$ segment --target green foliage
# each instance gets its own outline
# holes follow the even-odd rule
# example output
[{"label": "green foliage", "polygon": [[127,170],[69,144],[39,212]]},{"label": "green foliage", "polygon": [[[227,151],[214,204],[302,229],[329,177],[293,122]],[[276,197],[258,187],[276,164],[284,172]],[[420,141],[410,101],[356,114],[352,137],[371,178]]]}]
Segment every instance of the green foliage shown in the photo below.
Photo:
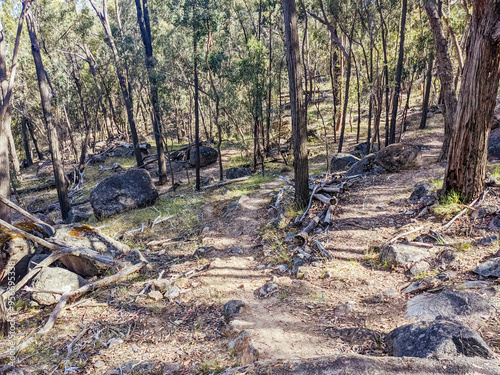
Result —
[{"label": "green foliage", "polygon": [[451,217],[455,215],[460,212],[463,207],[461,195],[457,192],[451,191],[444,196],[440,199],[439,204],[434,207],[434,212],[437,216],[447,218]]}]

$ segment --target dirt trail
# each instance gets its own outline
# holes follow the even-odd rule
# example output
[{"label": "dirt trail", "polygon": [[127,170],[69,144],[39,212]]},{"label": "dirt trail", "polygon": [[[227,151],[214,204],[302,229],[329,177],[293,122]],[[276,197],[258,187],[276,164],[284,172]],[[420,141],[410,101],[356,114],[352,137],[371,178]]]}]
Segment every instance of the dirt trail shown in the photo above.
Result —
[{"label": "dirt trail", "polygon": [[[232,247],[240,247],[244,254],[218,258],[212,261],[210,269],[203,277],[204,283],[217,290],[225,300],[238,299],[245,302],[246,306],[233,325],[239,329],[244,329],[250,332],[260,355],[259,359],[302,358],[327,354],[333,351],[327,336],[318,332],[317,319],[311,319],[311,310],[301,304],[294,303],[293,299],[286,298],[286,290],[295,289],[297,293],[307,293],[307,283],[287,277],[273,277],[280,287],[277,298],[259,299],[254,295],[254,291],[263,285],[274,276],[270,274],[271,269],[265,268],[257,260],[262,257],[262,246],[259,246],[258,233],[260,226],[266,225],[267,211],[271,199],[270,193],[278,190],[286,183],[278,179],[264,185],[246,199],[242,198],[239,207],[224,218],[212,219],[212,227],[203,239],[203,244],[208,246],[223,247],[230,253]],[[204,212],[206,218],[211,214],[209,205]]]}]

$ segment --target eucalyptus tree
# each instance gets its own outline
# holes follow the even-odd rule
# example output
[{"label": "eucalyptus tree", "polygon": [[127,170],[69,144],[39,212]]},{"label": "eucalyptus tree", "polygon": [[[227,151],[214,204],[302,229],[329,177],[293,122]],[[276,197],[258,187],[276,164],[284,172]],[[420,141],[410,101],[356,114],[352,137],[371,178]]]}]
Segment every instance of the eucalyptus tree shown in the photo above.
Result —
[{"label": "eucalyptus tree", "polygon": [[287,59],[291,107],[293,138],[294,164],[295,180],[295,202],[298,207],[305,207],[309,199],[309,178],[307,148],[307,135],[306,114],[303,100],[302,87],[302,70],[299,51],[297,16],[295,0],[283,0],[283,8],[285,28]]},{"label": "eucalyptus tree", "polygon": [[51,154],[60,209],[63,221],[69,220],[69,214],[71,207],[68,195],[69,183],[64,173],[61,154],[59,147],[59,137],[54,122],[54,118],[52,110],[51,99],[53,95],[48,78],[48,75],[43,63],[35,25],[35,19],[30,9],[27,13],[27,23],[28,31],[31,43],[31,48],[37,75],[40,95],[43,112],[49,143],[49,149]]},{"label": "eucalyptus tree", "polygon": [[[31,1],[25,1],[19,17],[16,36],[14,44],[14,49],[12,53],[12,61],[9,75],[7,69],[6,47],[5,34],[2,21],[0,18],[0,86],[1,90],[0,107],[0,195],[10,199],[10,172],[9,147],[9,135],[12,139],[11,124],[11,109],[12,111],[11,101],[16,73],[19,48],[22,29],[25,17],[31,5]],[[10,222],[11,214],[10,209],[6,206],[0,203],[0,218],[5,221]],[[15,148],[11,146],[12,154],[16,154]]]},{"label": "eucalyptus tree", "polygon": [[[152,37],[148,4],[147,0],[135,0],[137,11],[137,21],[139,25],[141,33],[141,37],[145,48],[145,65],[147,70],[150,87],[150,91],[153,110],[152,116],[153,130],[157,151],[158,162],[159,180],[160,185],[166,184],[167,180],[166,161],[164,151],[161,126],[161,115],[158,91],[157,74],[155,70],[155,63],[153,55],[153,50]],[[173,178],[173,171],[172,174],[172,184],[174,183]]]},{"label": "eucalyptus tree", "polygon": [[449,151],[448,161],[443,188],[445,192],[456,191],[465,202],[470,202],[484,192],[487,158],[487,145],[491,127],[491,122],[498,92],[500,77],[500,9],[498,0],[474,0],[469,34],[460,91],[455,118],[455,129]]},{"label": "eucalyptus tree", "polygon": [[101,12],[98,8],[94,0],[89,0],[90,3],[102,25],[106,36],[105,40],[112,52],[116,72],[120,86],[124,103],[126,108],[127,116],[133,143],[137,166],[143,166],[143,161],[141,151],[139,147],[139,138],[138,138],[136,122],[134,116],[132,89],[131,83],[122,64],[118,49],[112,31],[109,17],[107,0],[103,0]]}]

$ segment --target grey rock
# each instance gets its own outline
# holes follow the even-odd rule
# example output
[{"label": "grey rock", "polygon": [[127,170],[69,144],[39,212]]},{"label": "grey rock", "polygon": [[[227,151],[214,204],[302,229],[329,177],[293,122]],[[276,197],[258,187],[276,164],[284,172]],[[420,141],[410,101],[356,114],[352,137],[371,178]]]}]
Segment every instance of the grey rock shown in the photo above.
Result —
[{"label": "grey rock", "polygon": [[101,219],[109,216],[136,208],[139,208],[154,204],[158,197],[158,193],[154,185],[150,175],[146,170],[137,168],[131,168],[124,174],[113,176],[106,179],[97,185],[92,191],[90,195],[90,202],[96,218]]},{"label": "grey rock", "polygon": [[424,260],[432,256],[428,248],[422,247],[414,244],[408,243],[397,243],[390,245],[384,246],[379,256],[380,261],[385,262],[391,265],[398,266],[410,266],[416,263]]},{"label": "grey rock", "polygon": [[237,368],[230,368],[223,372],[222,375],[299,375],[345,375],[349,374],[364,375],[477,375],[498,375],[500,371],[500,365],[497,361],[480,359],[475,357],[457,357],[441,361],[433,359],[385,357],[374,357],[350,354],[338,355],[305,360],[295,360],[268,362],[256,362],[250,365]]},{"label": "grey rock", "polygon": [[[75,246],[93,250],[112,259],[120,257],[131,252],[130,247],[119,242],[110,237],[99,232],[96,228],[86,225],[77,226],[71,225],[61,225],[56,228],[55,239],[70,243]],[[109,268],[101,263],[73,255],[66,255],[59,259],[68,269],[84,277],[90,277],[103,274]]]},{"label": "grey rock", "polygon": [[499,231],[500,229],[500,214],[495,216],[494,216],[489,223],[488,228],[491,230],[495,231]]},{"label": "grey rock", "polygon": [[232,179],[244,177],[249,176],[253,173],[252,172],[250,168],[240,167],[235,167],[233,168],[229,168],[226,172],[226,179]]},{"label": "grey rock", "polygon": [[290,271],[290,269],[287,264],[283,264],[279,265],[277,270],[281,273],[285,273]]},{"label": "grey rock", "polygon": [[499,160],[500,158],[500,128],[497,128],[491,132],[488,142],[488,158],[491,160]]},{"label": "grey rock", "polygon": [[[359,159],[360,159],[364,157],[369,154],[369,146],[368,142],[364,142],[357,145],[356,146],[354,150],[349,153]],[[376,152],[378,149],[378,148],[375,144],[374,146]]]},{"label": "grey rock", "polygon": [[421,202],[423,206],[428,207],[434,205],[437,201],[437,197],[434,195],[424,195],[426,196],[422,197]]},{"label": "grey rock", "polygon": [[239,247],[235,246],[230,249],[231,254],[232,253],[239,254],[243,254],[243,250]]},{"label": "grey rock", "polygon": [[411,275],[416,276],[426,272],[430,269],[430,265],[428,262],[424,261],[420,261],[413,265],[410,269],[410,273]]},{"label": "grey rock", "polygon": [[239,359],[239,362],[243,365],[247,365],[254,362],[258,360],[259,356],[259,352],[254,346],[253,340],[251,338],[251,334],[247,331],[241,331],[234,339],[229,342],[229,348],[235,351]]},{"label": "grey rock", "polygon": [[[217,161],[218,159],[218,152],[214,148],[203,146],[199,146],[200,154],[200,167],[204,167]],[[192,148],[189,153],[188,163],[192,166],[196,166],[196,149]]]},{"label": "grey rock", "polygon": [[493,244],[499,240],[499,237],[496,235],[491,235],[493,236],[489,236],[482,238],[483,239],[479,240],[479,244],[484,246]]},{"label": "grey rock", "polygon": [[422,153],[420,148],[414,145],[403,143],[396,143],[388,146],[377,152],[375,162],[379,166],[390,172],[399,172],[403,170],[419,168],[422,161]]},{"label": "grey rock", "polygon": [[359,161],[352,165],[346,173],[346,176],[353,176],[361,174],[368,175],[378,175],[383,174],[387,172],[386,170],[375,163],[376,155],[374,154],[369,154]]},{"label": "grey rock", "polygon": [[230,300],[224,305],[223,312],[225,319],[227,323],[237,317],[240,313],[242,308],[246,306],[245,302],[244,302],[240,300]]},{"label": "grey rock", "polygon": [[476,273],[482,276],[487,277],[500,277],[500,257],[494,257],[496,258],[492,258],[487,261],[480,264],[474,271]]},{"label": "grey rock", "polygon": [[331,160],[330,167],[330,171],[333,172],[344,171],[359,161],[359,159],[350,154],[342,153],[336,153]]},{"label": "grey rock", "polygon": [[176,286],[175,286],[171,288],[163,295],[167,298],[171,299],[171,300],[176,298],[180,296],[180,288]]},{"label": "grey rock", "polygon": [[29,272],[30,271],[33,269],[41,262],[49,256],[49,254],[36,254],[32,256],[29,262],[27,271]]},{"label": "grey rock", "polygon": [[18,280],[26,275],[30,259],[35,254],[35,249],[32,243],[21,236],[14,235],[5,243],[4,243],[0,252],[0,259],[4,257],[8,257],[8,262],[4,265],[3,258],[0,262],[0,277],[7,282],[7,276],[11,276],[9,271],[14,270],[16,280]]},{"label": "grey rock", "polygon": [[458,290],[456,291],[446,290],[440,293],[431,295],[419,295],[408,301],[407,304],[406,318],[418,321],[430,321],[434,320],[438,317],[455,320],[469,325],[474,324],[482,317],[489,317],[492,313],[492,305],[488,299],[478,293]]},{"label": "grey rock", "polygon": [[409,199],[408,200],[409,203],[415,204],[420,202],[423,197],[428,195],[434,191],[435,190],[435,186],[431,185],[430,183],[424,182],[420,182],[415,185],[412,193]]},{"label": "grey rock", "polygon": [[70,211],[68,215],[69,215],[67,222],[74,223],[78,223],[87,221],[91,218],[91,214],[82,210],[73,207]]},{"label": "grey rock", "polygon": [[[78,275],[65,269],[52,267],[45,267],[33,279],[31,285],[34,289],[50,290],[66,292],[75,290],[87,284],[87,281]],[[61,294],[41,293],[33,293],[32,298],[41,305],[51,305],[57,303],[60,298]]]},{"label": "grey rock", "polygon": [[268,298],[278,293],[279,289],[279,285],[274,281],[270,280],[263,286],[255,291],[254,293],[257,298]]},{"label": "grey rock", "polygon": [[134,361],[129,361],[122,364],[112,370],[107,372],[106,375],[133,375],[140,374],[144,375],[151,374],[155,366],[155,362],[142,361],[132,360]]},{"label": "grey rock", "polygon": [[436,259],[436,263],[440,263],[442,268],[443,267],[454,267],[458,258],[458,256],[456,252],[450,249],[446,249],[439,253],[439,254]]},{"label": "grey rock", "polygon": [[423,322],[412,324],[397,328],[388,334],[386,337],[387,348],[390,354],[396,357],[408,357],[431,358],[453,357],[460,356],[475,357],[473,356],[481,357],[486,359],[493,358],[493,352],[487,345],[477,332],[468,327],[448,321],[440,320],[429,322]]}]

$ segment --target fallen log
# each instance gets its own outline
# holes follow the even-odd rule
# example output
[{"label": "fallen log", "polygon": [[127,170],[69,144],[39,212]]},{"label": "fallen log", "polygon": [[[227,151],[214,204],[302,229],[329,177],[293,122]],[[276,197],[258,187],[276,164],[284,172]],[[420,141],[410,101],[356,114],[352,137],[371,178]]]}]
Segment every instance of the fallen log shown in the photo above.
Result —
[{"label": "fallen log", "polygon": [[323,256],[329,259],[333,258],[333,257],[330,253],[319,241],[314,239],[313,241],[317,248],[319,253]]},{"label": "fallen log", "polygon": [[93,250],[87,249],[85,248],[68,246],[68,245],[62,242],[52,239],[45,240],[22,230],[0,219],[0,225],[6,228],[12,232],[18,234],[35,242],[53,251],[60,251],[69,254],[82,257],[91,260],[99,262],[108,266],[115,265],[115,261],[108,257],[104,256]]},{"label": "fallen log", "polygon": [[47,233],[51,236],[55,234],[55,229],[43,221],[39,219],[23,209],[6,198],[4,196],[0,195],[0,202],[8,206],[9,207],[22,215],[33,222],[41,225],[45,228],[50,229],[48,230],[52,233]]},{"label": "fallen log", "polygon": [[141,262],[123,269],[117,273],[95,282],[86,285],[74,291],[66,292],[62,295],[43,328],[41,329],[32,336],[26,339],[20,344],[10,350],[0,354],[0,360],[7,358],[26,348],[38,339],[46,335],[50,332],[59,316],[66,306],[68,302],[74,300],[88,292],[118,282],[122,281],[128,277],[131,274],[140,270],[145,264]]},{"label": "fallen log", "polygon": [[343,189],[341,187],[337,187],[325,186],[319,191],[321,191],[329,193],[342,193]]},{"label": "fallen log", "polygon": [[298,245],[301,246],[307,243],[310,234],[319,223],[320,221],[320,215],[316,215],[311,221],[301,232],[296,235],[296,237],[301,243]]},{"label": "fallen log", "polygon": [[338,199],[334,198],[321,194],[315,194],[314,193],[313,198],[318,200],[328,205],[335,205],[337,200]]}]

